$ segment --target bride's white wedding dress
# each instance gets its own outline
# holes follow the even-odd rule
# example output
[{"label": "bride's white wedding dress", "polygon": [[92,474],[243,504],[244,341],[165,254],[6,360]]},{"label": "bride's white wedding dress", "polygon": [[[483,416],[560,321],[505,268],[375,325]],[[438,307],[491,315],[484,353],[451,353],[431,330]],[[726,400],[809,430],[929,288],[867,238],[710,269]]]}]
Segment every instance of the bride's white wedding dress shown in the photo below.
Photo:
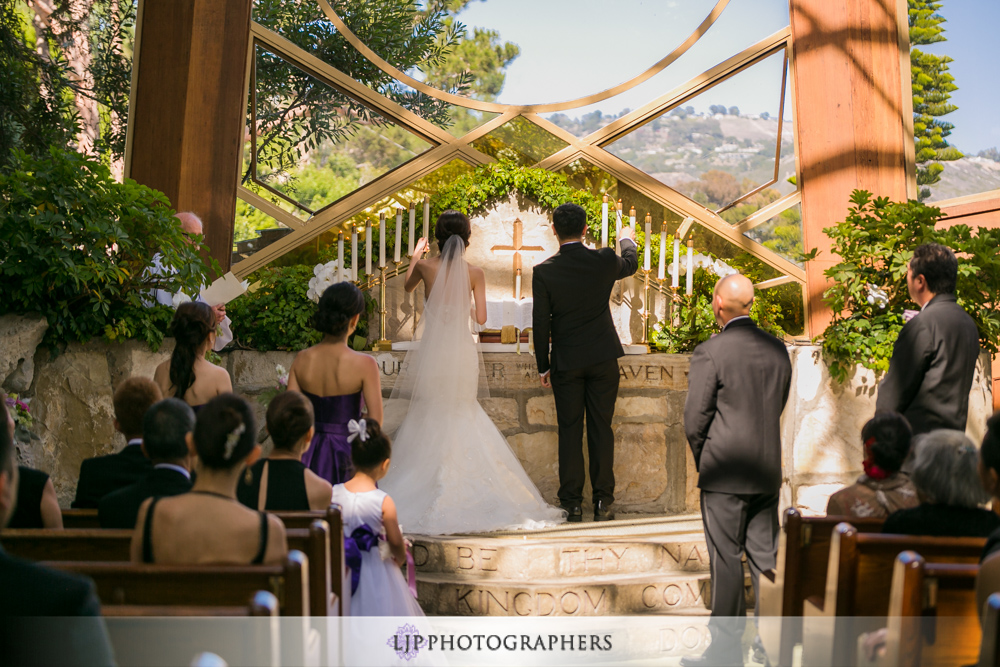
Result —
[{"label": "bride's white wedding dress", "polygon": [[542,527],[564,521],[565,512],[546,503],[502,435],[477,400],[489,394],[471,327],[471,289],[463,240],[453,235],[444,245],[440,268],[424,310],[420,343],[407,354],[385,410],[384,426],[393,438],[390,471],[379,484],[395,501],[400,525],[406,533],[431,535]]}]

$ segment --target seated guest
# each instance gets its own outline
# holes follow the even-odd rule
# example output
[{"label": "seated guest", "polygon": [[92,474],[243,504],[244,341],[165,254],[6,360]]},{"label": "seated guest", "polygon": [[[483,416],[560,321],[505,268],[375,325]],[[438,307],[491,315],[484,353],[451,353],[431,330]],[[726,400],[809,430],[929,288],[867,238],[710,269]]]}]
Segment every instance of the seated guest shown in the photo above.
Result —
[{"label": "seated guest", "polygon": [[[1000,513],[1000,412],[996,412],[987,422],[987,430],[981,446],[980,453],[979,471],[984,488],[992,497],[992,510],[996,513]],[[983,560],[994,553],[1000,552],[1000,527],[990,535],[984,550]]]},{"label": "seated guest", "polygon": [[974,445],[961,431],[940,429],[918,437],[915,442],[911,478],[916,488],[921,504],[914,508],[900,510],[887,517],[883,527],[883,533],[953,537],[987,537],[1000,527],[1000,516],[979,506],[989,500],[989,494],[983,489],[978,471],[979,453]]},{"label": "seated guest", "polygon": [[135,527],[140,506],[147,498],[175,496],[191,490],[190,457],[193,453],[193,432],[195,421],[193,410],[184,402],[175,398],[168,398],[153,405],[145,415],[142,448],[154,467],[142,480],[106,495],[100,502],[98,516],[102,528],[131,529]]},{"label": "seated guest", "polygon": [[206,354],[213,347],[216,337],[216,314],[211,307],[203,302],[187,302],[178,307],[170,327],[170,335],[175,338],[176,343],[170,359],[160,364],[155,370],[154,377],[164,396],[180,398],[193,407],[196,412],[211,399],[223,393],[232,391],[232,384],[228,372],[206,360]]},{"label": "seated guest", "polygon": [[302,394],[296,391],[286,391],[273,399],[269,404],[266,417],[268,431],[275,447],[270,456],[257,462],[248,468],[237,490],[239,501],[249,507],[261,510],[288,511],[322,510],[330,506],[332,494],[332,485],[307,468],[301,461],[303,455],[310,447],[315,430],[312,403]]},{"label": "seated guest", "polygon": [[118,453],[86,459],[82,462],[73,508],[97,508],[100,500],[106,494],[142,479],[151,470],[151,464],[142,452],[142,424],[145,413],[152,405],[163,398],[159,387],[147,378],[134,377],[125,380],[114,393],[113,402],[115,413],[114,427],[126,438],[127,446]]},{"label": "seated guest", "polygon": [[132,562],[167,564],[245,564],[278,563],[288,554],[284,526],[276,516],[247,509],[236,500],[236,486],[246,466],[254,463],[260,457],[260,447],[256,443],[257,430],[252,409],[245,399],[228,392],[210,400],[198,414],[194,432],[197,477],[191,491],[175,497],[149,499],[141,505],[131,546]]},{"label": "seated guest", "polygon": [[[42,471],[24,466],[18,466],[18,493],[14,511],[7,524],[8,528],[59,529],[63,528],[62,517],[54,487],[48,475]],[[9,438],[14,441],[15,422],[10,412],[6,411],[6,428]],[[0,399],[5,398],[0,391]]]},{"label": "seated guest", "polygon": [[896,412],[885,412],[877,414],[864,425],[861,435],[864,448],[863,473],[855,483],[833,494],[828,503],[827,514],[864,518],[885,518],[897,510],[915,507],[919,504],[915,488],[909,477],[899,470],[910,451],[911,428],[905,417]]},{"label": "seated guest", "polygon": [[[114,659],[103,622],[100,618],[100,606],[93,583],[89,579],[55,570],[8,555],[0,549],[0,664],[9,665],[42,664],[73,665],[77,664],[114,665]],[[17,498],[18,474],[13,443],[7,428],[0,428],[0,527],[6,526]],[[92,617],[75,621],[60,620],[58,641],[52,641],[53,625],[34,622],[29,618],[39,616],[76,617]],[[5,422],[8,417],[6,406],[0,401],[1,416]]]}]

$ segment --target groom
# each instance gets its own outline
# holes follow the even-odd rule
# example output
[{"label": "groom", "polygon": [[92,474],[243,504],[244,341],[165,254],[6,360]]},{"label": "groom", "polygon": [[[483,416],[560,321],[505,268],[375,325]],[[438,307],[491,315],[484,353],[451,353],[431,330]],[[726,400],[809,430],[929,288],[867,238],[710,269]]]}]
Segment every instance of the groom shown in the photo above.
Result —
[{"label": "groom", "polygon": [[535,352],[542,386],[553,388],[558,422],[560,487],[557,495],[571,522],[582,522],[582,503],[585,478],[582,442],[585,413],[595,522],[614,519],[610,506],[614,499],[614,435],[611,426],[619,383],[618,360],[624,353],[610,313],[609,300],[615,282],[636,273],[638,262],[634,233],[630,226],[623,226],[620,239],[621,257],[611,247],[593,251],[582,244],[586,228],[586,212],[580,205],[567,203],[554,210],[552,228],[560,243],[559,253],[534,267],[532,285]]}]

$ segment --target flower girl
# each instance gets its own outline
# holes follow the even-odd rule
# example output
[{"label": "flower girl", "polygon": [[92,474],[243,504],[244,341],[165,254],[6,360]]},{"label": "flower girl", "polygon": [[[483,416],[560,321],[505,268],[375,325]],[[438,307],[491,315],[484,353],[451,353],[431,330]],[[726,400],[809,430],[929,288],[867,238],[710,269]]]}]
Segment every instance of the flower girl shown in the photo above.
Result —
[{"label": "flower girl", "polygon": [[350,481],[333,486],[332,502],[341,506],[345,530],[345,552],[347,564],[351,571],[350,615],[355,616],[424,616],[400,569],[406,559],[406,546],[398,523],[395,504],[385,492],[378,489],[376,483],[385,476],[390,464],[391,443],[376,421],[362,419],[348,423],[352,462],[356,472]]}]

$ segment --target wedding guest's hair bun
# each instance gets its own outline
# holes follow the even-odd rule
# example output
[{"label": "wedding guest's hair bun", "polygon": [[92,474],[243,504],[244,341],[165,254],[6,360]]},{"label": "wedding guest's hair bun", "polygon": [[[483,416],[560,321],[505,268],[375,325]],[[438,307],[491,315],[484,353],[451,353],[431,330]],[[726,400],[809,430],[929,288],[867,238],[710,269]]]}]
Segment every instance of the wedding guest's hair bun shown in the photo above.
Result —
[{"label": "wedding guest's hair bun", "polygon": [[250,455],[256,444],[256,423],[252,408],[246,400],[233,393],[224,393],[209,401],[198,413],[194,431],[195,446],[200,461],[209,468],[220,470],[229,470],[239,465]]},{"label": "wedding guest's hair bun", "polygon": [[344,281],[333,284],[324,291],[320,299],[317,310],[313,318],[313,327],[321,332],[338,338],[346,334],[350,319],[357,315],[362,314],[365,310],[365,302],[363,292],[352,283]]},{"label": "wedding guest's hair bun", "polygon": [[177,309],[170,326],[170,334],[175,340],[175,347],[171,356],[169,376],[172,386],[176,388],[176,397],[182,399],[195,380],[194,367],[198,349],[216,328],[216,318],[214,310],[205,303],[192,301],[181,304]]},{"label": "wedding guest's hair bun", "polygon": [[458,236],[463,240],[465,247],[468,247],[471,234],[471,226],[468,217],[464,214],[458,211],[448,209],[441,214],[438,219],[435,226],[435,236],[438,242],[439,250],[443,250],[445,244],[448,239],[453,236]]},{"label": "wedding guest's hair bun", "polygon": [[352,462],[355,468],[362,471],[371,470],[375,468],[391,457],[391,440],[382,430],[378,422],[369,417],[359,422],[364,424],[366,438],[356,437],[351,443]]},{"label": "wedding guest's hair bun", "polygon": [[292,450],[302,439],[314,425],[314,412],[312,404],[303,394],[293,390],[289,390],[279,394],[271,400],[266,413],[266,420],[267,428],[276,449],[285,450]]}]

